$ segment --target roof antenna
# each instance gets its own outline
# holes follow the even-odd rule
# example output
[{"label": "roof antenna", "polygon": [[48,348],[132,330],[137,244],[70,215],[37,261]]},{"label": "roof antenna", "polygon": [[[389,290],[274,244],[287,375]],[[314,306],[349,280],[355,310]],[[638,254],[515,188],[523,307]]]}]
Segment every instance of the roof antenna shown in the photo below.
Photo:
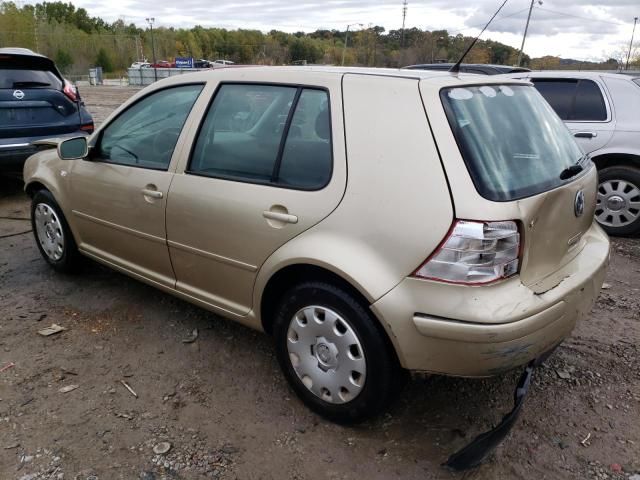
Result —
[{"label": "roof antenna", "polygon": [[504,0],[502,4],[487,23],[479,34],[472,42],[460,58],[455,65],[452,66],[449,70],[450,73],[459,73],[461,64],[464,59],[470,51],[475,45],[480,37],[504,6],[508,0]]}]

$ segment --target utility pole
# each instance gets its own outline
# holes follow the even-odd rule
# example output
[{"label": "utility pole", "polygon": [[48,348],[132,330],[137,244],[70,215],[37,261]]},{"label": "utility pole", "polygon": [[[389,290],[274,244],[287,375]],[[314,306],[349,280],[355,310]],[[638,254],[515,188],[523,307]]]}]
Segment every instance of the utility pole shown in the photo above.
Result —
[{"label": "utility pole", "polygon": [[404,45],[405,22],[406,18],[407,11],[408,5],[408,0],[404,0],[403,2],[402,15],[402,24],[401,35],[400,48],[402,49]]},{"label": "utility pole", "polygon": [[347,25],[347,27],[345,36],[345,40],[343,48],[342,58],[341,65],[344,66],[346,50],[347,48],[348,38],[349,28],[352,26],[356,26],[356,25],[361,27],[364,25],[360,23],[354,23]]},{"label": "utility pole", "polygon": [[636,25],[638,21],[638,17],[634,17],[634,24],[631,39],[627,58],[625,70],[628,70],[629,68],[630,57],[632,49],[635,31]]},{"label": "utility pole", "polygon": [[155,22],[155,18],[153,17],[148,17],[150,18],[146,18],[146,20],[150,27],[150,31],[152,47],[152,55],[154,70],[154,76],[156,82],[157,80],[157,72],[156,63],[157,63],[156,59],[155,48],[153,32],[153,23]]},{"label": "utility pole", "polygon": [[[518,57],[517,64],[516,66],[520,67],[521,65],[522,56],[529,25],[535,0],[531,0],[531,2],[529,10],[526,24],[522,42]],[[539,4],[542,5],[542,1],[538,1]]]}]

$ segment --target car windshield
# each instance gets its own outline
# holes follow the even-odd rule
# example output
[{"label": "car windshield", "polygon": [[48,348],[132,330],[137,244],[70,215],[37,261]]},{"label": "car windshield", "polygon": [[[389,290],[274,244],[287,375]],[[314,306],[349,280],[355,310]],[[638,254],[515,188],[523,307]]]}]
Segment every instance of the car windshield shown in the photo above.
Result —
[{"label": "car windshield", "polygon": [[62,89],[62,84],[59,78],[49,71],[24,69],[0,68],[0,89],[36,88],[47,88]]},{"label": "car windshield", "polygon": [[584,155],[561,120],[533,87],[522,85],[488,85],[451,88],[441,90],[441,98],[450,124],[463,157],[477,190],[485,198],[495,201],[509,201],[541,193],[561,185],[568,180],[565,174],[561,180],[561,172],[583,161]]}]

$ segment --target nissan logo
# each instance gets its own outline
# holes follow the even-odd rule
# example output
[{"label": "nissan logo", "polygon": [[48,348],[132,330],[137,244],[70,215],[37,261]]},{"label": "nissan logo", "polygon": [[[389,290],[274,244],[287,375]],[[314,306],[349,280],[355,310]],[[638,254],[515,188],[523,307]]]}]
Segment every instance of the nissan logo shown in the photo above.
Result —
[{"label": "nissan logo", "polygon": [[576,217],[580,217],[584,212],[585,204],[585,199],[584,194],[582,190],[581,190],[576,193],[574,205],[574,213]]},{"label": "nissan logo", "polygon": [[21,100],[23,99],[25,95],[23,91],[19,90],[15,90],[13,93],[13,95],[16,99]]}]

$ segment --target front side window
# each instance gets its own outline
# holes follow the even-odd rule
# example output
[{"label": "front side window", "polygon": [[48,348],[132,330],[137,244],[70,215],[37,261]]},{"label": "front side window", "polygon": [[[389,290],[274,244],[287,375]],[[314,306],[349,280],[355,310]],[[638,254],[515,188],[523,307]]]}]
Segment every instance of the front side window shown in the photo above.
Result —
[{"label": "front side window", "polygon": [[561,174],[565,169],[583,161],[583,155],[567,128],[535,89],[524,85],[487,85],[442,89],[441,96],[448,120],[470,174],[479,193],[487,199],[495,201],[509,201],[538,194],[564,184],[567,180],[561,180]]},{"label": "front side window", "polygon": [[298,189],[321,189],[330,179],[332,165],[328,96],[324,90],[288,86],[247,84],[224,84],[219,89],[201,127],[192,152],[188,173],[246,182],[269,184]]},{"label": "front side window", "polygon": [[151,169],[166,170],[169,166],[173,152],[186,119],[204,85],[186,85],[178,87],[168,88],[151,94],[134,104],[115,119],[102,131],[97,148],[97,157],[105,162]]}]

